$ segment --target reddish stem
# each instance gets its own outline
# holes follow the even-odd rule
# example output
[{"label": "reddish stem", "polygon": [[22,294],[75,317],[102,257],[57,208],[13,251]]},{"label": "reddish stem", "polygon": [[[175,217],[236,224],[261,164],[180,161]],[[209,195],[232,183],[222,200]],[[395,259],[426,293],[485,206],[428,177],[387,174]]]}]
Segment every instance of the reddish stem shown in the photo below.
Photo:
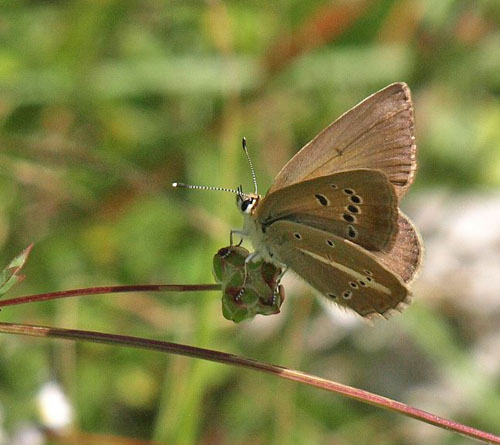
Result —
[{"label": "reddish stem", "polygon": [[0,307],[36,302],[86,295],[91,295],[111,293],[150,291],[148,292],[169,291],[185,292],[188,291],[221,291],[221,284],[180,285],[174,285],[140,285],[118,286],[107,286],[87,288],[69,290],[18,297],[0,301]]},{"label": "reddish stem", "polygon": [[500,437],[432,414],[407,405],[363,390],[344,385],[298,371],[245,358],[222,352],[168,342],[128,336],[87,331],[5,323],[0,323],[0,332],[41,337],[47,337],[74,340],[81,340],[114,345],[122,345],[165,352],[243,367],[249,369],[257,370],[319,388],[379,407],[399,413],[435,426],[486,442],[500,444]]}]

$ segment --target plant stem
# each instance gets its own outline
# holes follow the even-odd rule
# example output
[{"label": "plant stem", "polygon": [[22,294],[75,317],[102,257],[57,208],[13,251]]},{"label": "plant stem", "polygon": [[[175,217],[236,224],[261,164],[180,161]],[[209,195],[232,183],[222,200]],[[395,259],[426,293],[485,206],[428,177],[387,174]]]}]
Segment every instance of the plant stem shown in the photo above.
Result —
[{"label": "plant stem", "polygon": [[79,340],[116,345],[122,345],[170,353],[238,366],[271,374],[289,380],[295,381],[332,392],[385,409],[390,410],[429,424],[489,443],[500,444],[500,437],[435,415],[410,406],[375,394],[298,371],[222,352],[190,346],[150,339],[120,335],[78,330],[54,328],[40,326],[5,323],[0,323],[0,332],[13,334],[66,339],[75,341]]},{"label": "plant stem", "polygon": [[0,307],[36,302],[86,295],[93,295],[109,293],[136,292],[142,291],[155,292],[166,292],[173,291],[177,292],[198,291],[221,291],[221,284],[179,285],[139,285],[117,286],[107,286],[77,289],[61,291],[18,297],[0,301]]}]

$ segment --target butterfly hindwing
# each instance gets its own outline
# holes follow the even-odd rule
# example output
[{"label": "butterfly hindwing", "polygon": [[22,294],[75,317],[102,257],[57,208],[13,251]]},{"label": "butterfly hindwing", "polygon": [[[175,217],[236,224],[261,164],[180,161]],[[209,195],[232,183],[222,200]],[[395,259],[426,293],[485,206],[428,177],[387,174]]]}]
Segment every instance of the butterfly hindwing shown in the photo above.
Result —
[{"label": "butterfly hindwing", "polygon": [[295,183],[319,176],[327,175],[333,172],[361,168],[377,169],[383,171],[395,187],[397,196],[402,197],[413,181],[416,170],[416,148],[414,136],[414,119],[410,91],[406,83],[394,83],[372,95],[341,116],[306,145],[282,168],[271,187],[270,193]]},{"label": "butterfly hindwing", "polygon": [[288,266],[330,300],[353,310],[362,316],[369,317],[374,314],[389,315],[391,309],[400,309],[411,300],[409,292],[401,279],[383,266],[371,253],[351,242],[329,233],[291,221],[282,220],[271,224],[267,230],[269,247],[278,260]]},{"label": "butterfly hindwing", "polygon": [[377,252],[372,252],[387,268],[402,278],[405,283],[409,283],[413,281],[420,268],[423,255],[423,249],[422,242],[418,233],[409,219],[399,210],[398,223],[398,232],[394,243],[390,248]]},{"label": "butterfly hindwing", "polygon": [[267,195],[259,204],[256,211],[257,221],[265,228],[280,220],[296,222],[307,226],[314,227],[352,241],[369,250],[379,250],[391,247],[397,234],[398,226],[397,198],[393,187],[384,173],[376,170],[358,169],[315,178],[282,188]]}]

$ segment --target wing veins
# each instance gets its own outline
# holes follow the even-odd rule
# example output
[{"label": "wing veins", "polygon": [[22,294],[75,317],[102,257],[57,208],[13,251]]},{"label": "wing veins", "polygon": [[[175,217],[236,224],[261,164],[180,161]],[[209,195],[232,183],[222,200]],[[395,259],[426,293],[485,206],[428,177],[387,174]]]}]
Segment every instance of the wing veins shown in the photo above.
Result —
[{"label": "wing veins", "polygon": [[[351,141],[341,149],[335,148],[337,154],[328,159],[313,170],[308,174],[308,177],[314,173],[319,170],[326,164],[332,160],[342,156],[343,152],[345,151],[357,141],[364,135],[370,131],[375,127],[389,119],[390,119],[405,111],[408,111],[408,107],[404,109],[400,110],[389,115],[376,122],[359,134],[356,138]],[[404,147],[404,145],[401,146]]]}]

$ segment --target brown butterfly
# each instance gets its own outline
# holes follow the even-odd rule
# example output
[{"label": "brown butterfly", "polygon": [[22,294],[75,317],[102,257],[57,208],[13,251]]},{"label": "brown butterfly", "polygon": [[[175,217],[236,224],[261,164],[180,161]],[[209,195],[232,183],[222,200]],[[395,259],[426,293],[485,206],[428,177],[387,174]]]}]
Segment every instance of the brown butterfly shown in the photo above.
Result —
[{"label": "brown butterfly", "polygon": [[[410,221],[398,208],[399,202],[413,181],[416,173],[416,151],[412,102],[409,87],[403,83],[394,83],[372,95],[341,116],[299,151],[281,170],[264,198],[258,196],[254,172],[255,193],[245,194],[240,190],[221,189],[237,193],[237,204],[244,217],[244,229],[231,232],[250,239],[255,249],[254,257],[259,257],[280,267],[290,268],[330,300],[353,310],[364,317],[387,316],[395,309],[400,311],[409,303],[411,296],[408,286],[418,271],[422,256],[422,245],[418,234]],[[175,187],[204,188],[174,183]],[[244,149],[248,156],[244,139]]]}]

